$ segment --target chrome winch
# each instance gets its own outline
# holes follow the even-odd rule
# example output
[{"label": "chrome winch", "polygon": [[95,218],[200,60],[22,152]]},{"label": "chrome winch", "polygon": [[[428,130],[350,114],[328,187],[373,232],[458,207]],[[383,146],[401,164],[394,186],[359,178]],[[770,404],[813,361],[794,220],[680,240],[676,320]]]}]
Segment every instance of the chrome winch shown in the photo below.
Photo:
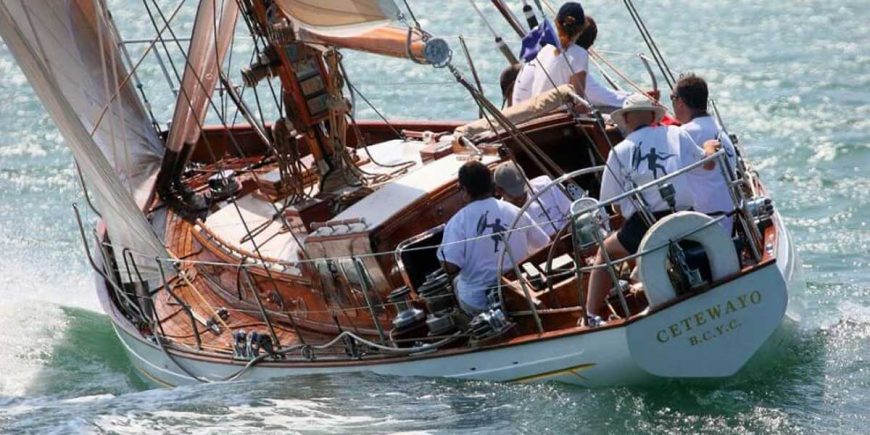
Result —
[{"label": "chrome winch", "polygon": [[750,215],[759,223],[769,220],[774,215],[774,208],[771,199],[765,196],[759,196],[746,201],[746,208]]},{"label": "chrome winch", "polygon": [[457,303],[449,277],[443,270],[438,270],[427,275],[423,284],[417,289],[417,293],[426,303],[428,310],[433,313],[443,311],[457,307]]},{"label": "chrome winch", "polygon": [[239,183],[235,178],[235,172],[231,170],[223,170],[213,175],[208,178],[208,184],[212,200],[215,201],[226,199],[236,194],[241,188]]},{"label": "chrome winch", "polygon": [[507,319],[503,311],[499,308],[494,308],[478,314],[470,321],[470,331],[474,342],[480,343],[480,342],[502,336],[512,329],[514,324]]},{"label": "chrome winch", "polygon": [[388,299],[390,303],[395,304],[397,310],[397,314],[392,322],[396,332],[404,331],[419,325],[426,317],[425,313],[421,310],[411,305],[410,296],[410,289],[406,285],[394,290],[389,294]]},{"label": "chrome winch", "polygon": [[457,302],[449,276],[443,270],[438,270],[426,276],[425,282],[421,285],[417,291],[418,295],[425,301],[430,314],[426,317],[426,322],[430,335],[443,335],[455,331],[458,327],[457,319],[460,314]]},{"label": "chrome winch", "polygon": [[599,204],[596,199],[588,197],[583,197],[573,202],[571,206],[572,232],[575,246],[579,250],[585,250],[590,248],[603,241],[607,234],[606,220],[601,217],[601,208],[595,208],[581,213],[582,210],[586,210]]}]

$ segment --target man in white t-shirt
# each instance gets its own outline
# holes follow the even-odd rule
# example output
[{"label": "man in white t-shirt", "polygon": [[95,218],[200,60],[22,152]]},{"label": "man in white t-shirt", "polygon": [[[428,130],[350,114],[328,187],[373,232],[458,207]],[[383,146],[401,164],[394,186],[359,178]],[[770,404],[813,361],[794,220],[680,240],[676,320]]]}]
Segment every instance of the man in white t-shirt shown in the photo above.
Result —
[{"label": "man in white t-shirt", "polygon": [[[494,178],[496,195],[518,207],[527,206],[526,212],[537,225],[550,237],[567,224],[570,218],[571,201],[563,191],[557,185],[543,191],[552,181],[548,176],[542,175],[527,181],[524,173],[513,161],[500,164],[494,171]],[[542,191],[537,199],[533,200],[532,196]]]},{"label": "man in white t-shirt", "polygon": [[[700,77],[690,74],[681,77],[677,82],[671,97],[676,119],[682,123],[681,127],[699,146],[709,140],[718,140],[723,148],[731,170],[735,169],[737,164],[735,146],[707,111],[708,105],[708,84]],[[717,167],[712,171],[706,171],[700,168],[688,174],[695,198],[694,210],[715,216],[731,212],[735,208],[727,182],[721,168]],[[733,219],[729,216],[720,220],[720,226],[730,235],[732,231]]]},{"label": "man in white t-shirt", "polygon": [[[689,136],[679,128],[656,125],[664,115],[665,109],[642,94],[632,94],[625,102],[622,108],[612,113],[611,117],[627,137],[610,151],[601,183],[600,200],[605,201],[699,161],[717,150],[711,144],[709,149],[700,149]],[[605,238],[603,246],[608,258],[615,260],[635,253],[648,227],[631,198],[626,198],[617,202],[615,207],[625,219],[621,229]],[[606,296],[613,284],[607,269],[597,268],[591,272],[586,304],[587,316],[591,318],[605,317],[604,308]],[[683,175],[670,179],[675,191],[675,209],[684,210],[694,207],[694,199],[687,175]],[[657,189],[653,188],[642,192],[643,201],[657,220],[670,212],[670,208]],[[606,261],[600,248],[595,260],[595,265],[602,265]],[[713,169],[708,164],[705,169]]]},{"label": "man in white t-shirt", "polygon": [[[530,217],[511,204],[494,198],[492,178],[489,168],[479,161],[469,161],[460,168],[458,176],[460,188],[469,203],[449,220],[445,227],[442,244],[437,253],[450,277],[459,274],[456,283],[457,298],[463,310],[473,315],[485,310],[487,306],[487,290],[495,288],[498,278],[498,258],[506,242],[510,253],[505,253],[502,270],[507,271],[513,268],[513,260],[519,262],[549,243],[549,238],[541,229],[534,225]],[[510,236],[506,233],[519,215],[519,220]]]},{"label": "man in white t-shirt", "polygon": [[537,66],[537,62],[533,59],[532,61],[522,64],[513,86],[513,89],[511,99],[511,106],[525,102],[532,97],[532,86],[535,75],[535,70]]}]

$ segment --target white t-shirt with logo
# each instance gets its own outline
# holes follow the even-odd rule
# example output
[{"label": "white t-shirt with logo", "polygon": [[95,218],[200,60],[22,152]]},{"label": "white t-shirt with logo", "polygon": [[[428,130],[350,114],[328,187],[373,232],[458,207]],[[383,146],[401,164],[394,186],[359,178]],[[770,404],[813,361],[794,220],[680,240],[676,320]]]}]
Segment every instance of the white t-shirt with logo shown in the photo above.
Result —
[{"label": "white t-shirt with logo", "polygon": [[588,54],[585,49],[572,43],[567,50],[557,52],[555,47],[549,44],[542,47],[537,56],[532,62],[539,62],[535,72],[531,95],[535,96],[554,88],[553,83],[557,86],[568,84],[571,77],[580,72],[588,71]]},{"label": "white t-shirt with logo", "polygon": [[533,60],[523,65],[515,81],[512,95],[511,106],[516,105],[526,101],[532,97],[532,87],[535,75],[535,70],[537,66],[537,62],[533,59]]},{"label": "white t-shirt with logo", "polygon": [[[704,158],[704,152],[695,143],[687,133],[677,127],[659,126],[648,126],[632,132],[609,153],[601,184],[600,201],[608,200],[634,188],[663,177]],[[669,180],[675,190],[675,202],[677,210],[684,210],[694,206],[693,193],[686,173]],[[643,197],[652,212],[668,210],[668,205],[661,196],[656,186],[643,191]],[[621,213],[627,220],[636,210],[635,205],[628,197],[617,202],[621,209]]]},{"label": "white t-shirt with logo", "polygon": [[[694,193],[695,201],[695,210],[704,213],[727,212],[733,210],[734,206],[729,189],[721,169],[718,165],[712,170],[707,170],[699,168],[689,173],[689,180]],[[732,171],[736,168],[737,161],[735,147],[726,134],[718,134],[722,130],[710,115],[696,118],[680,127],[701,147],[706,140],[719,139],[724,150]],[[722,226],[730,233],[732,219],[730,217],[722,219]]]},{"label": "white t-shirt with logo", "polygon": [[[511,256],[518,262],[549,243],[549,238],[541,229],[534,225],[528,214],[523,214],[509,238],[505,232],[510,229],[520,211],[517,207],[509,203],[492,198],[470,202],[448,221],[444,230],[442,245],[439,249],[438,256],[441,260],[454,264],[460,268],[457,286],[457,297],[465,304],[479,310],[485,309],[487,305],[486,290],[495,286],[498,278],[498,258],[507,238]],[[505,253],[502,272],[510,271],[514,267],[509,255]]]},{"label": "white t-shirt with logo", "polygon": [[[558,186],[554,186],[541,194],[534,202],[530,194],[527,200],[528,207],[526,211],[533,221],[538,224],[545,233],[551,237],[560,229],[565,226],[570,218],[570,213],[571,201]],[[543,175],[528,181],[534,194],[540,192],[548,186],[552,181],[550,177]]]}]

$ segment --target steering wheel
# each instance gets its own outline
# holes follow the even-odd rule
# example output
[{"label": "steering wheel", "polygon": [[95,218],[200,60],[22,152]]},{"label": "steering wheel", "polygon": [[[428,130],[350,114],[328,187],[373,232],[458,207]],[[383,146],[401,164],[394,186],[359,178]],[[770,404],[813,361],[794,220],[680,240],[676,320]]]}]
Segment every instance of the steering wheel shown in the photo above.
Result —
[{"label": "steering wheel", "polygon": [[[503,245],[499,251],[498,262],[498,279],[497,290],[500,302],[503,300],[502,295],[502,286],[501,277],[503,274],[503,266],[504,258],[510,237],[515,230],[523,214],[527,211],[530,204],[537,201],[541,195],[565,181],[579,176],[604,171],[605,165],[600,165],[576,170],[562,175],[549,183],[543,188],[536,192],[533,192],[530,199],[524,204],[519,213],[506,232]],[[516,261],[512,258],[513,267],[518,278],[522,276]],[[564,226],[557,234],[556,240],[561,237],[561,233],[568,226]],[[596,207],[587,207],[589,210],[585,208],[580,211],[585,212],[593,209]],[[520,280],[524,290],[528,293],[524,283]],[[526,296],[532,306],[532,302],[527,293]],[[546,278],[549,284],[549,269]],[[554,244],[551,241],[551,251]],[[552,288],[550,283],[550,290]]]}]

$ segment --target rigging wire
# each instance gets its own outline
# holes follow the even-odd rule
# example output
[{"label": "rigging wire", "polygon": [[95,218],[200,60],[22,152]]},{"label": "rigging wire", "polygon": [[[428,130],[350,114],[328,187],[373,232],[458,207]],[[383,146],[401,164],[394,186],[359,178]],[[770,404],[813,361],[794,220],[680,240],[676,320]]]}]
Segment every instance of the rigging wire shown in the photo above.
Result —
[{"label": "rigging wire", "polygon": [[[351,125],[357,138],[357,146],[363,148],[371,162],[379,166],[391,168],[405,166],[410,162],[400,162],[393,164],[386,164],[378,162],[372,155],[368,147],[364,140],[364,136],[357,122],[354,114],[355,110],[355,95],[359,93],[353,85],[345,68],[343,56],[338,53],[338,64],[339,70],[344,79],[344,83],[348,85],[349,92],[351,95],[351,111],[348,111],[347,115],[351,121]],[[375,111],[400,140],[404,141],[408,139],[403,133],[398,131],[386,118],[382,116],[372,104],[360,93],[360,97]]]},{"label": "rigging wire", "polygon": [[422,29],[422,28],[407,0],[403,0],[403,2],[413,22],[415,27],[418,29]]},{"label": "rigging wire", "polygon": [[[151,120],[154,125],[155,129],[159,131],[159,125],[151,110],[151,106],[146,97],[141,82],[134,76],[139,67],[157,43],[157,37],[153,40],[149,41],[149,45],[135,64],[132,64],[124,44],[121,43],[122,50],[128,58],[128,61],[131,65],[131,70],[117,88],[112,94],[108,102],[103,106],[94,126],[89,133],[92,137],[101,123],[110,106],[118,96],[121,89],[132,77],[143,98],[143,101],[150,115]],[[170,15],[169,21],[174,20],[185,0],[183,0]],[[113,21],[109,16],[109,21],[119,41],[121,40]],[[157,32],[158,37],[166,31],[167,26]],[[154,50],[155,55],[159,56],[159,52]]]},{"label": "rigging wire", "polygon": [[[478,74],[476,68],[472,59],[467,45],[464,38],[460,34],[459,40],[465,56],[467,64],[470,69],[472,73],[473,78],[478,89],[481,95],[485,95],[485,93]],[[479,117],[485,117],[484,112],[482,108],[479,111]]]},{"label": "rigging wire", "polygon": [[670,89],[673,90],[675,81],[674,76],[648,30],[634,5],[632,0],[623,0],[624,3],[632,19],[650,51]]},{"label": "rigging wire", "polygon": [[[263,263],[264,269],[277,294],[277,284],[261,252],[259,245],[251,235],[251,230],[245,219],[235,198],[231,197],[229,201],[234,208],[243,226],[246,235],[251,238],[251,242],[257,255],[259,261]],[[230,131],[225,119],[220,116],[220,112],[210,96],[207,100],[210,106],[216,113],[221,123],[228,132],[230,141],[236,149],[239,154],[244,157],[245,154],[237,142],[234,134]],[[274,203],[269,202],[275,212],[275,217],[280,217],[287,228],[290,229],[291,234],[296,240],[296,236],[283,214]],[[222,166],[221,161],[215,155],[208,138],[204,133],[202,137],[205,142],[206,148],[211,155],[212,160],[216,162],[219,166]],[[180,45],[174,32],[170,27],[169,32],[175,39],[178,47],[189,66],[189,60],[184,49]],[[189,96],[182,85],[180,88],[192,111],[193,110]],[[191,72],[201,88],[205,88],[199,76],[191,70]],[[165,17],[155,0],[153,0],[158,13],[165,22]],[[294,329],[299,331],[294,318],[288,314],[288,317]],[[199,129],[203,129],[202,124],[198,117],[194,118]],[[224,171],[220,170],[219,175],[226,182]],[[218,73],[224,81],[228,82],[219,69]],[[256,173],[252,172],[253,177],[258,180]],[[303,245],[299,244],[300,249],[304,251]],[[176,76],[178,73],[173,64]],[[302,339],[301,334],[299,334],[301,341]],[[152,21],[156,26],[156,21]]]},{"label": "rigging wire", "polygon": [[662,54],[658,45],[655,41],[648,29],[645,22],[640,14],[637,10],[632,0],[628,0],[631,7],[634,11],[644,31],[647,35],[652,43],[653,49],[654,49],[672,82],[676,82],[674,75],[666,60],[664,55]]},{"label": "rigging wire", "polygon": [[405,134],[396,129],[389,121],[369,100],[360,90],[350,82],[346,80],[349,87],[360,96],[363,100],[377,115],[380,119],[384,121],[387,126],[391,129],[396,136],[404,140],[407,138]]}]

